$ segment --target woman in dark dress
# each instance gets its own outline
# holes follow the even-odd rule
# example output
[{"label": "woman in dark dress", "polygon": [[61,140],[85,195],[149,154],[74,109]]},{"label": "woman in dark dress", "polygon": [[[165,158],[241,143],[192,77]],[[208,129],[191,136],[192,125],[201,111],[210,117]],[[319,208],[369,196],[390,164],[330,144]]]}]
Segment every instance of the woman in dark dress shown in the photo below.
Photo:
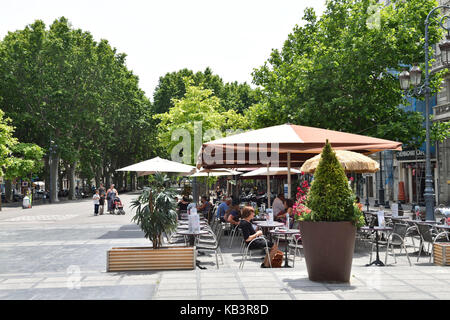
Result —
[{"label": "woman in dark dress", "polygon": [[[249,206],[245,206],[242,210],[240,223],[239,224],[242,231],[243,237],[247,244],[256,238],[263,236],[263,234],[261,230],[256,231],[253,227],[253,224],[250,222],[254,217],[255,212],[253,207]],[[259,239],[252,242],[251,246],[248,248],[251,250],[256,249],[260,249],[265,248],[267,242],[263,239]],[[270,249],[274,244],[269,240],[267,240],[268,246]]]}]

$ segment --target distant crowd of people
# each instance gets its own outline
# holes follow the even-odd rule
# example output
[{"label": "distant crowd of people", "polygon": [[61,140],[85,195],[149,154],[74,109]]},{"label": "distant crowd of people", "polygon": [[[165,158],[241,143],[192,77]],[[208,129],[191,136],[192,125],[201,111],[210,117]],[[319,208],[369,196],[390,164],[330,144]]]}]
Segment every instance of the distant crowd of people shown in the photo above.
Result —
[{"label": "distant crowd of people", "polygon": [[109,189],[107,191],[102,183],[98,189],[96,189],[93,196],[94,210],[94,215],[104,215],[104,210],[105,200],[107,204],[107,213],[111,214],[114,210],[114,200],[119,196],[118,192],[115,188],[115,184],[111,184]]}]

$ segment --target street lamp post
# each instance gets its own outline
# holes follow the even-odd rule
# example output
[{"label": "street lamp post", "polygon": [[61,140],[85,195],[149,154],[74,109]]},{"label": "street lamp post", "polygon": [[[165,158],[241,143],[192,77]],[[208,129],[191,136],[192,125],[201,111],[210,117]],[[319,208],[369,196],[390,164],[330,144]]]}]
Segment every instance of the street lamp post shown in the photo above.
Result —
[{"label": "street lamp post", "polygon": [[[427,16],[425,23],[425,43],[424,47],[425,51],[425,77],[424,84],[420,87],[419,87],[421,80],[421,69],[416,64],[408,73],[407,69],[400,73],[399,78],[401,89],[406,91],[410,88],[410,84],[414,86],[413,94],[415,95],[423,93],[425,97],[426,115],[426,158],[425,187],[424,194],[426,209],[426,220],[434,220],[434,193],[433,180],[431,172],[430,147],[430,127],[429,112],[430,104],[429,100],[431,91],[430,87],[429,70],[429,37],[428,30],[430,22],[430,18],[434,12],[440,9],[450,9],[450,6],[442,5],[431,10]],[[450,28],[445,27],[442,20],[450,18],[445,14],[440,20],[439,24],[443,29],[447,30],[448,34],[445,41],[439,45],[441,52],[442,63],[444,67],[450,67]]]}]

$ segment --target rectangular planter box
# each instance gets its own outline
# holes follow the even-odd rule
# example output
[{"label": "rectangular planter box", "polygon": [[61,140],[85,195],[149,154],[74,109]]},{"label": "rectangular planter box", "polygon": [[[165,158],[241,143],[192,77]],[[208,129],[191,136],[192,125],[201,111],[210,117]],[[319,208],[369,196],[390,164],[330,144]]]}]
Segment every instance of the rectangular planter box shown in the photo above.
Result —
[{"label": "rectangular planter box", "polygon": [[433,253],[433,257],[434,263],[435,264],[443,266],[450,266],[450,242],[436,242],[438,243],[434,243]]},{"label": "rectangular planter box", "polygon": [[196,266],[196,252],[195,247],[165,247],[158,249],[154,249],[151,247],[117,247],[107,251],[107,272],[126,271],[166,270],[177,269],[182,269],[193,270]]}]

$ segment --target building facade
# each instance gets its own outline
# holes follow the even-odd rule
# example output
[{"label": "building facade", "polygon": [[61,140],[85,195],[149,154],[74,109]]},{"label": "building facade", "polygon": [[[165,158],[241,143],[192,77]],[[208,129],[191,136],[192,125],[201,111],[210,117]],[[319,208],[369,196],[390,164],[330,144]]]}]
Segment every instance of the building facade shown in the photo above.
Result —
[{"label": "building facade", "polygon": [[[450,207],[450,139],[447,139],[442,142],[436,144],[437,168],[438,182],[435,191],[437,195],[437,204],[443,204]],[[450,74],[449,72],[443,80],[441,90],[437,95],[436,104],[433,108],[433,121],[441,121],[443,122],[450,121]],[[435,62],[433,63],[431,73],[442,70],[443,68],[441,60],[439,46],[435,46]],[[450,0],[440,0],[438,5],[446,5],[450,6]],[[450,10],[444,10],[443,14],[450,14]],[[447,21],[447,27],[450,27],[450,25]]]}]

